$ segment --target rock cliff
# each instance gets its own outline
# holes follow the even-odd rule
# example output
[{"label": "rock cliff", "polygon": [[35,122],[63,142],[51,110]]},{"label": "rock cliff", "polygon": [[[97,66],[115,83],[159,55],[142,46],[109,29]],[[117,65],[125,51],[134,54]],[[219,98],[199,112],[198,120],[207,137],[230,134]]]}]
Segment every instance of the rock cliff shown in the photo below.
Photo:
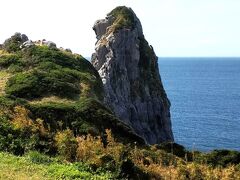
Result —
[{"label": "rock cliff", "polygon": [[151,144],[174,140],[171,127],[170,112],[170,103],[163,87],[159,73],[157,58],[152,47],[148,43],[144,37],[141,24],[139,20],[131,8],[123,6],[116,8],[109,13],[105,19],[96,21],[93,28],[96,34],[97,41],[96,43],[95,52],[92,56],[92,63],[99,73],[103,83],[105,92],[104,103],[124,122],[132,127],[136,133],[143,137],[147,143]]}]

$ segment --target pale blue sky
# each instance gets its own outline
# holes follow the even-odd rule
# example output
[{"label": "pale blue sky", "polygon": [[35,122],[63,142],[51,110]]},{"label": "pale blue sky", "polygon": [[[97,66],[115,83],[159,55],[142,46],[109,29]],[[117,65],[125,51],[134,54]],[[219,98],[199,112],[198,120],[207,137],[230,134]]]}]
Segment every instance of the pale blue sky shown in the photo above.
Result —
[{"label": "pale blue sky", "polygon": [[124,5],[131,7],[140,19],[142,23],[144,33],[146,38],[153,46],[157,55],[165,57],[169,56],[173,57],[178,56],[186,57],[193,56],[240,56],[240,0],[100,0],[38,0],[2,0],[0,4],[1,29],[0,30],[0,42],[2,42],[15,32],[19,32],[27,34],[31,40],[46,39],[56,42],[59,47],[70,48],[74,51],[83,55],[89,57],[94,50],[94,45],[96,41],[94,32],[92,27],[96,19],[104,18],[107,13],[117,6]]}]

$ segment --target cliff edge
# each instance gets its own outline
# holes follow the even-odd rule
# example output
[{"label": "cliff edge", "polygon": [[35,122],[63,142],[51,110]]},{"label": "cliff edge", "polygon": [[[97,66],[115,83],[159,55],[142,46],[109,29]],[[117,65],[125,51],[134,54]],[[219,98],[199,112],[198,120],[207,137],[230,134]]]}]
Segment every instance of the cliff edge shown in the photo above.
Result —
[{"label": "cliff edge", "polygon": [[170,103],[163,87],[159,73],[157,58],[152,47],[148,43],[144,37],[141,24],[139,20],[131,8],[120,6],[110,12],[105,19],[96,21],[93,28],[96,34],[97,41],[95,48],[95,52],[92,56],[92,64],[98,71],[102,80],[105,92],[104,99],[104,103],[124,122],[132,127],[136,133],[144,138],[146,143],[153,144],[174,140],[171,126],[170,113]]}]

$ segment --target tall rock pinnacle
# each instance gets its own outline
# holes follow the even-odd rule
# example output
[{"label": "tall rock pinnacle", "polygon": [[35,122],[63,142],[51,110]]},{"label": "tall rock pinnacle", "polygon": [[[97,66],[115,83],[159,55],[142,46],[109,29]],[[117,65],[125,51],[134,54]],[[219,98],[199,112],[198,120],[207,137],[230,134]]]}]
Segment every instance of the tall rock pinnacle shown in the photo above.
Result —
[{"label": "tall rock pinnacle", "polygon": [[92,56],[92,63],[99,73],[103,83],[105,92],[104,102],[122,121],[131,126],[136,133],[144,138],[147,143],[152,144],[175,140],[174,139],[171,127],[170,112],[170,103],[163,87],[159,73],[157,58],[152,47],[148,44],[143,35],[141,23],[131,8],[123,6],[116,8],[109,13],[105,19],[96,21],[93,28],[97,36],[97,40],[95,49],[96,51]]}]

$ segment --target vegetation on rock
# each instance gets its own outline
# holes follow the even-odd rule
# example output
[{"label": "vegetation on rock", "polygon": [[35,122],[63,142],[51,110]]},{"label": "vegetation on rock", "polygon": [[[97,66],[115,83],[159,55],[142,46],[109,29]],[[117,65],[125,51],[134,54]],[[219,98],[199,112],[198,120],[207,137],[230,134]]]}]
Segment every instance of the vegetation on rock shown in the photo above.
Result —
[{"label": "vegetation on rock", "polygon": [[[150,88],[150,92],[158,92],[160,97],[162,98],[163,102],[166,106],[169,106],[170,105],[170,101],[168,99],[165,91],[162,84],[161,79],[162,78],[158,79],[159,75],[157,58],[152,47],[151,47],[145,39],[144,37],[140,38],[139,39],[140,42],[139,47],[140,56],[139,63],[139,67],[142,79],[139,81],[142,81],[143,82],[139,84],[148,84],[149,88]],[[141,94],[145,87],[140,87],[138,88]]]},{"label": "vegetation on rock", "polygon": [[134,28],[136,24],[134,16],[134,12],[129,8],[128,8],[125,6],[119,6],[111,11],[108,15],[109,16],[113,16],[114,18],[114,24],[113,22],[114,31],[116,31],[123,28],[133,29]]}]

